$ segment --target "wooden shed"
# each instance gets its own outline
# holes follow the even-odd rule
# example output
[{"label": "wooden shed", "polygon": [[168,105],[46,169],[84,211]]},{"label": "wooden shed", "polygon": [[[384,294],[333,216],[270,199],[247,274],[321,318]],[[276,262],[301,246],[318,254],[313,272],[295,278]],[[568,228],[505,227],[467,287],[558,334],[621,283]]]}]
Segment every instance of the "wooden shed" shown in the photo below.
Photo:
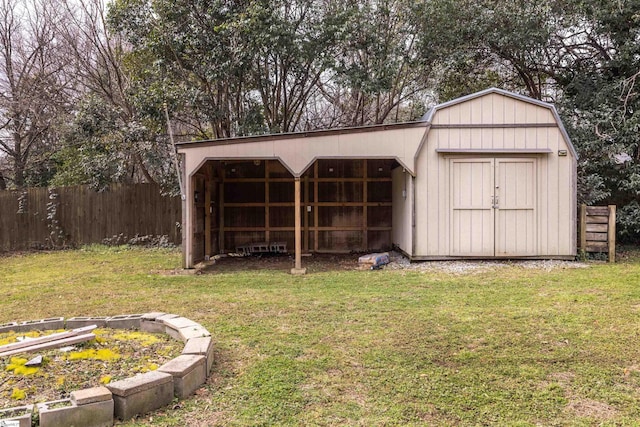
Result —
[{"label": "wooden shed", "polygon": [[498,89],[493,88],[435,106],[418,122],[181,143],[177,149],[182,159],[185,190],[183,201],[184,263],[187,268],[206,257],[255,244],[283,243],[296,257],[294,272],[302,272],[301,257],[302,252],[356,252],[385,250],[394,247],[414,260],[473,258],[574,258],[576,253],[576,153],[553,105]]}]

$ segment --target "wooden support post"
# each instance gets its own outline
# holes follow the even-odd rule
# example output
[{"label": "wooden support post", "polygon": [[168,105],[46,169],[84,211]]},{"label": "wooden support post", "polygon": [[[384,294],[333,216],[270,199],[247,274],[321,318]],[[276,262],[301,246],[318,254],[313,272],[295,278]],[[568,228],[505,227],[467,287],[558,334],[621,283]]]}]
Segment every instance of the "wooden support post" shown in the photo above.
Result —
[{"label": "wooden support post", "polygon": [[314,229],[314,251],[317,252],[319,247],[319,229],[318,231],[319,223],[319,205],[318,194],[319,196],[318,185],[319,185],[318,180],[319,174],[318,161],[316,160],[314,164],[314,180],[313,184],[314,190],[314,210],[313,208],[314,221],[313,225]]},{"label": "wooden support post", "polygon": [[269,173],[269,169],[270,161],[265,160],[265,189],[264,187],[265,195],[265,201],[264,199],[265,204],[264,208],[265,210],[264,215],[265,213],[265,235],[264,242],[271,242],[270,227],[270,194]]},{"label": "wooden support post", "polygon": [[225,249],[225,241],[224,230],[225,226],[224,213],[224,204],[225,200],[224,195],[224,186],[225,174],[224,165],[220,169],[219,195],[219,235],[218,239],[219,245],[219,249],[220,253],[224,253]]},{"label": "wooden support post", "polygon": [[616,233],[616,205],[608,205],[609,212],[608,223],[608,262],[615,262],[615,255]]},{"label": "wooden support post", "polygon": [[580,237],[579,235],[580,241],[580,249],[582,253],[586,253],[587,248],[586,229],[587,208],[586,204],[582,204],[580,208]]},{"label": "wooden support post", "polygon": [[369,247],[368,240],[368,209],[367,205],[368,201],[368,188],[367,184],[368,172],[367,165],[368,167],[368,162],[365,158],[363,161],[363,186],[362,184],[363,191],[363,195],[362,199],[363,201],[362,224],[362,242],[363,250],[368,251]]},{"label": "wooden support post", "polygon": [[304,201],[303,212],[304,216],[303,227],[303,247],[305,252],[309,252],[309,212],[306,210],[309,205],[309,183],[308,176],[304,176]]},{"label": "wooden support post", "polygon": [[302,238],[301,203],[301,186],[299,177],[295,177],[294,185],[295,197],[295,265],[290,273],[299,275],[306,273],[306,269],[302,268],[301,261],[302,241],[301,236]]},{"label": "wooden support post", "polygon": [[212,174],[211,164],[207,163],[204,168],[205,172],[204,194],[205,224],[204,230],[205,236],[204,235],[205,245],[205,252],[204,254],[205,260],[209,260],[212,254],[211,227],[211,196]]}]

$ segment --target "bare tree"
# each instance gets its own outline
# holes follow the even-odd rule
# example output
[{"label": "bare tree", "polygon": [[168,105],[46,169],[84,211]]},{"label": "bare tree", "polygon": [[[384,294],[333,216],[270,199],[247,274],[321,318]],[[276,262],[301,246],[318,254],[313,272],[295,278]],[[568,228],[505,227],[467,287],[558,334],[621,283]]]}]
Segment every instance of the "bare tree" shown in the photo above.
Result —
[{"label": "bare tree", "polygon": [[0,151],[9,159],[10,169],[4,178],[14,187],[21,188],[25,186],[27,174],[35,158],[35,153],[52,140],[49,134],[60,110],[66,106],[70,81],[64,71],[65,62],[61,57],[60,39],[55,34],[57,14],[53,9],[51,3],[44,0],[0,0]]}]

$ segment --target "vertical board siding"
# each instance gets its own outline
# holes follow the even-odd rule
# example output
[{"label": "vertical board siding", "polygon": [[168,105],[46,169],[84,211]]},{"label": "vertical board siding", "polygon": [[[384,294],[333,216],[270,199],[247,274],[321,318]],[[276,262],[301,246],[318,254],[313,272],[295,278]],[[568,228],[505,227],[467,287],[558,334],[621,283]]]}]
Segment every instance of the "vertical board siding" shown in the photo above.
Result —
[{"label": "vertical board siding", "polygon": [[[525,185],[534,192],[534,209],[514,210],[510,212],[496,212],[495,227],[502,227],[505,231],[501,241],[495,241],[496,246],[515,253],[546,257],[575,255],[576,228],[575,223],[575,161],[559,127],[549,125],[556,123],[556,118],[549,108],[498,94],[489,94],[437,110],[432,119],[433,125],[452,125],[452,127],[437,127],[429,130],[426,141],[416,159],[415,238],[415,257],[442,257],[460,253],[461,245],[471,245],[453,228],[471,221],[468,213],[455,212],[450,208],[453,201],[451,193],[453,176],[450,160],[493,158],[496,162],[511,158],[514,154],[493,154],[490,150],[517,149],[549,149],[551,153],[542,155],[530,154],[517,155],[520,161],[532,161],[526,172],[535,181],[519,182],[519,175],[513,185]],[[487,154],[469,155],[438,154],[435,149],[480,149],[487,150]],[[569,150],[569,156],[558,157],[558,150]],[[479,233],[467,226],[468,233]],[[478,127],[464,127],[473,124],[482,125]]]},{"label": "vertical board siding", "polygon": [[[108,191],[98,193],[85,186],[78,186],[55,188],[33,188],[22,191],[0,191],[0,250],[7,251],[82,245],[101,242],[122,235],[122,239],[130,239],[136,236],[157,236],[166,235],[172,244],[181,244],[181,202],[179,197],[169,197],[161,195],[159,186],[152,184],[136,184],[130,185],[112,184]],[[26,203],[24,212],[19,212],[18,201],[22,194],[26,194]]]}]

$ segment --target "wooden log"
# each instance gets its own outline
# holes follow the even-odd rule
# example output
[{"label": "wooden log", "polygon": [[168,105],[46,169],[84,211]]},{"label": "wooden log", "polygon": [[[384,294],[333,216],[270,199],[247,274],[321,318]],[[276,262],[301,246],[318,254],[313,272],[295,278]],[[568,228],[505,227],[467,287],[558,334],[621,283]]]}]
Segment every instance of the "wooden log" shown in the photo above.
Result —
[{"label": "wooden log", "polygon": [[24,348],[48,342],[55,341],[83,334],[92,331],[98,327],[95,325],[91,325],[84,327],[75,329],[68,331],[61,332],[23,341],[0,346],[0,356],[5,352]]},{"label": "wooden log", "polygon": [[47,349],[56,348],[79,343],[89,341],[95,339],[96,336],[91,333],[82,335],[74,336],[68,338],[52,341],[31,346],[4,352],[0,353],[0,357],[4,357],[22,353],[30,353]]}]

